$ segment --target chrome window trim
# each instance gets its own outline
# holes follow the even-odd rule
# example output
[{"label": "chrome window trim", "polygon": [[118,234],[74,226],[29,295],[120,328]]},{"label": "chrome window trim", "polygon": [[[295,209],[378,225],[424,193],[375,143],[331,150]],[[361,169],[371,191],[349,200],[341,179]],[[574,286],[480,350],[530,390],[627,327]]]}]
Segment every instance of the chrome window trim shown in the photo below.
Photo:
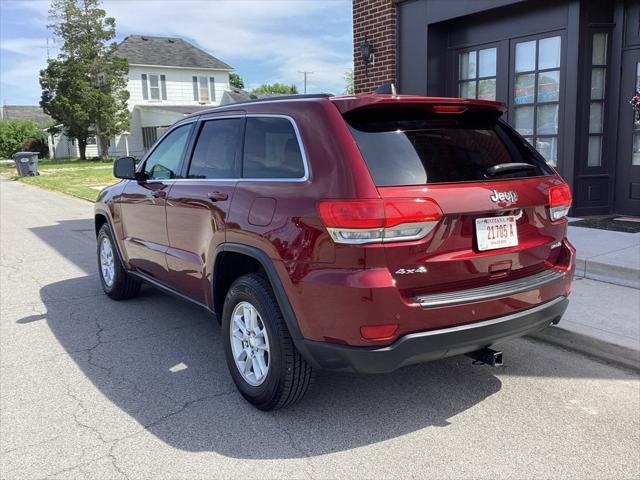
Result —
[{"label": "chrome window trim", "polygon": [[304,177],[292,178],[249,178],[245,177],[233,178],[222,178],[218,179],[208,178],[178,178],[162,180],[164,183],[171,182],[262,182],[285,183],[302,183],[307,182],[310,178],[310,171],[308,159],[305,147],[298,127],[296,122],[291,116],[283,114],[262,114],[258,113],[242,115],[243,114],[224,115],[216,116],[214,112],[202,114],[198,117],[182,120],[174,125],[164,133],[162,137],[156,141],[154,148],[148,152],[139,164],[138,169],[142,169],[148,158],[167,135],[177,128],[181,126],[199,121],[203,122],[217,120],[239,118],[283,118],[288,120],[293,127],[301,154],[303,163],[304,173]]},{"label": "chrome window trim", "polygon": [[422,295],[414,298],[413,300],[424,308],[429,308],[455,305],[494,299],[519,293],[527,292],[564,278],[567,272],[555,270],[546,270],[527,277],[477,288],[441,293]]},{"label": "chrome window trim", "polygon": [[214,178],[194,178],[172,179],[170,181],[179,182],[263,182],[286,183],[303,183],[308,181],[310,177],[310,172],[307,154],[297,125],[294,119],[290,116],[282,114],[255,114],[218,116],[214,116],[206,118],[199,118],[202,122],[220,119],[243,118],[283,118],[288,120],[293,127],[301,154],[304,171],[303,177],[293,178],[251,178],[245,177],[212,179]]}]

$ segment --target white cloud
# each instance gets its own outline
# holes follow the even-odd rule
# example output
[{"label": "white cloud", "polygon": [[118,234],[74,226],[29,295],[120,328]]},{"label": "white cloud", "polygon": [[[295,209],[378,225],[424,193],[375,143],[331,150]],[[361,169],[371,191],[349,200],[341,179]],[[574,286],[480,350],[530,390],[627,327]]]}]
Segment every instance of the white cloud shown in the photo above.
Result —
[{"label": "white cloud", "polygon": [[[105,9],[115,17],[120,32],[174,35],[193,39],[204,49],[233,65],[235,60],[248,60],[265,62],[276,75],[254,80],[258,83],[276,81],[301,84],[300,70],[315,71],[314,75],[309,77],[312,83],[319,88],[341,91],[344,87],[343,74],[352,64],[351,33],[342,31],[336,37],[328,34],[311,35],[309,31],[325,25],[336,24],[336,6],[343,10],[347,2],[321,1],[167,1],[132,0],[105,2]],[[347,48],[336,49],[336,42],[343,43]]]},{"label": "white cloud", "polygon": [[[341,92],[344,88],[343,72],[352,66],[350,11],[350,1],[306,1],[236,0],[230,1],[192,0],[106,0],[103,5],[109,16],[115,17],[119,37],[134,34],[177,36],[196,42],[199,46],[235,67],[250,65],[252,73],[246,78],[248,85],[278,81],[302,86],[301,70],[313,71],[308,80],[309,90]],[[23,31],[36,31],[43,38],[5,38],[4,33],[0,48],[3,87],[9,86],[31,92],[32,97],[39,98],[38,72],[46,65],[46,52],[45,27],[48,22],[49,1],[6,2],[1,0],[3,23],[19,19],[34,28]]]},{"label": "white cloud", "polygon": [[[0,53],[2,68],[0,74],[0,81],[3,86],[3,90],[8,87],[15,90],[34,92],[35,98],[39,98],[40,87],[39,82],[39,71],[46,67],[47,55],[47,38],[16,38],[9,40],[3,40],[0,44]],[[52,55],[56,54],[55,46],[50,41],[49,50]],[[14,104],[9,97],[4,99]]]}]

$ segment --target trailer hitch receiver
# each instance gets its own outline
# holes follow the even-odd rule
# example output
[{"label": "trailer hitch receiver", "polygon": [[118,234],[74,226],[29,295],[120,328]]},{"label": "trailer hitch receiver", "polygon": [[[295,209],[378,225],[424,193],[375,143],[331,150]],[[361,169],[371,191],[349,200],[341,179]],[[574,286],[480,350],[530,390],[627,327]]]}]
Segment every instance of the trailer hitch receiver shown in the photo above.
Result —
[{"label": "trailer hitch receiver", "polygon": [[497,351],[490,348],[484,348],[479,350],[468,353],[465,355],[475,360],[473,361],[474,364],[480,365],[485,364],[489,365],[493,367],[499,367],[503,365],[503,355],[501,351]]}]

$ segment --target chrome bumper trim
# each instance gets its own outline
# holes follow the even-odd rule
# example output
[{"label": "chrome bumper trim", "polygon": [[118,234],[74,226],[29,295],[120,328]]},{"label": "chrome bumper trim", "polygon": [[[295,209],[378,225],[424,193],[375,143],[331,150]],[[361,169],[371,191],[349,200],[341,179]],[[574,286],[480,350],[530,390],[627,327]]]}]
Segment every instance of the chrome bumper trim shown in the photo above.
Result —
[{"label": "chrome bumper trim", "polygon": [[465,290],[460,290],[451,292],[422,295],[413,299],[424,308],[447,306],[474,302],[493,299],[511,295],[535,289],[563,278],[567,273],[554,270],[548,270],[526,277],[493,285]]}]

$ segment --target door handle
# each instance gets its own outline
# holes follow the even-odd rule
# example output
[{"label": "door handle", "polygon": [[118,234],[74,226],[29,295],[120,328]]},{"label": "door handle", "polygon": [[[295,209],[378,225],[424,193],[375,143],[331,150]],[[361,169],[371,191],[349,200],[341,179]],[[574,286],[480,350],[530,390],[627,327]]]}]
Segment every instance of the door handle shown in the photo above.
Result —
[{"label": "door handle", "polygon": [[215,202],[220,201],[224,201],[228,199],[228,194],[224,192],[220,192],[216,191],[215,192],[211,192],[207,194],[207,196],[211,201]]},{"label": "door handle", "polygon": [[154,192],[153,190],[152,196],[156,198],[165,198],[167,194],[165,190],[155,190]]}]

